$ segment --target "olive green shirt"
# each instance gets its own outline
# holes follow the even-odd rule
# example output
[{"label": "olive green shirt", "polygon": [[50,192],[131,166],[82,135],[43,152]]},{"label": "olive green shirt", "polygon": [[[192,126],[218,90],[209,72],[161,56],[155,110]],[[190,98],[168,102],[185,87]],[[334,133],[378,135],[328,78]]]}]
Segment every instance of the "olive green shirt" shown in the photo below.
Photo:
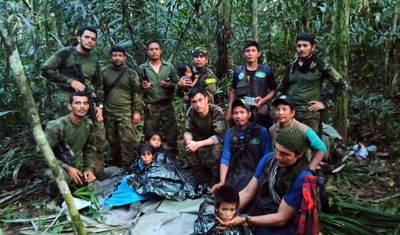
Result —
[{"label": "olive green shirt", "polygon": [[[93,134],[94,125],[92,121],[88,118],[84,118],[82,124],[78,126],[72,123],[69,115],[58,118],[48,123],[45,130],[45,135],[51,147],[54,148],[56,145],[65,143],[69,145],[74,154],[71,160],[73,167],[84,172],[89,171],[94,172],[94,164],[96,157],[96,151],[94,133]],[[65,169],[68,169],[70,166],[65,163],[61,161],[58,161],[60,166]]]},{"label": "olive green shirt", "polygon": [[317,101],[321,101],[321,93],[324,79],[327,79],[334,87],[333,93],[323,102],[326,107],[332,106],[333,102],[345,92],[347,88],[347,84],[338,72],[323,60],[316,57],[311,57],[310,59],[316,58],[310,63],[309,67],[304,69],[307,72],[302,72],[299,68],[298,59],[294,61],[289,65],[285,75],[282,80],[278,88],[278,89],[282,94],[291,96],[295,102],[295,109],[298,111],[308,111],[308,107],[310,106],[309,102],[314,100]]},{"label": "olive green shirt", "polygon": [[96,97],[93,98],[95,102],[103,102],[103,88],[100,77],[100,71],[99,62],[97,58],[91,54],[82,54],[77,51],[76,48],[77,47],[70,46],[62,48],[53,55],[46,61],[41,69],[41,75],[50,81],[57,83],[60,91],[64,92],[69,94],[75,91],[71,86],[71,83],[75,80],[80,81],[78,74],[74,70],[72,66],[79,64],[81,65],[83,75],[85,82],[90,88],[95,90]]},{"label": "olive green shirt", "polygon": [[192,135],[194,141],[199,141],[211,138],[215,144],[223,142],[225,132],[227,127],[225,119],[225,115],[223,111],[218,105],[208,104],[209,108],[209,111],[205,117],[201,117],[191,106],[188,111],[185,122],[185,131],[184,135]]},{"label": "olive green shirt", "polygon": [[[149,61],[139,66],[140,70],[141,77],[142,79],[141,81],[142,83],[144,74],[143,71],[145,69],[147,77],[151,83],[151,86],[147,89],[142,89],[143,95],[143,100],[145,104],[155,104],[166,101],[172,101],[174,97],[174,93],[175,87],[179,80],[177,76],[176,72],[172,64],[162,59],[161,60],[161,65],[158,73],[157,74],[151,66],[150,67]],[[166,88],[161,86],[161,81],[166,81],[169,77],[171,80],[171,86]]]},{"label": "olive green shirt", "polygon": [[[133,70],[126,67],[126,71],[122,77],[114,87],[109,92],[104,98],[104,110],[105,114],[112,114],[133,115],[135,112],[140,113],[142,108],[142,96],[140,87],[138,74]],[[116,70],[113,65],[109,65],[102,68],[100,73],[103,81],[104,89],[106,92],[113,85],[118,76],[122,73],[124,69]]]}]

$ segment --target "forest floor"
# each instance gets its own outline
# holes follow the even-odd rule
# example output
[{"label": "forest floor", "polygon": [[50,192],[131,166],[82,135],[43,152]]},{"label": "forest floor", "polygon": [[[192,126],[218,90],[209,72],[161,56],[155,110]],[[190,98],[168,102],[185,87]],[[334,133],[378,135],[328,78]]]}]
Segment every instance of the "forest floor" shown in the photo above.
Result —
[{"label": "forest floor", "polygon": [[[12,171],[17,173],[17,179],[10,174],[5,177],[1,178],[0,203],[0,226],[5,234],[32,234],[24,231],[42,231],[54,220],[49,218],[53,218],[57,210],[49,206],[45,183],[41,179],[40,174],[41,170],[45,165],[43,161],[31,160],[36,156],[34,150],[32,150],[33,154],[24,160],[25,163],[20,165],[18,171]],[[379,145],[378,151],[364,162],[352,161],[347,173],[326,175],[327,185],[327,189],[330,194],[335,196],[334,201],[340,197],[358,204],[380,204],[381,200],[391,199],[389,204],[392,204],[398,215],[400,215],[400,182],[399,159],[396,155],[379,152]],[[48,231],[57,232],[72,232],[71,226],[66,222],[60,221]],[[5,148],[12,149],[13,144],[9,144]]]}]

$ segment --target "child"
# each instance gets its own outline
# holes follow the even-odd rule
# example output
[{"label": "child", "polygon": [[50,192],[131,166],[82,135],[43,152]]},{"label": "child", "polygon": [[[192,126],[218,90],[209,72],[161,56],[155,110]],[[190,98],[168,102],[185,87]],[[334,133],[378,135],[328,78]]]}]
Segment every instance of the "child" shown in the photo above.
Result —
[{"label": "child", "polygon": [[153,130],[149,130],[151,131],[146,132],[145,137],[145,143],[152,146],[154,148],[155,152],[155,161],[158,163],[166,163],[169,158],[165,157],[168,156],[168,151],[167,149],[162,143],[161,135],[157,132]]},{"label": "child", "polygon": [[[184,63],[178,66],[178,74],[180,78],[183,77],[185,77],[185,87],[194,87],[198,80],[198,75],[193,75],[192,68],[189,64]],[[179,92],[178,92],[180,95],[183,95],[183,100],[187,103],[189,103],[189,99],[187,95],[187,92],[183,92],[183,94],[182,94]]]},{"label": "child", "polygon": [[196,221],[194,227],[195,230],[194,235],[206,234],[219,235],[249,235],[253,234],[247,225],[239,226],[228,228],[222,227],[216,217],[225,222],[233,219],[237,214],[239,203],[239,195],[237,191],[232,187],[227,185],[223,185],[215,191],[214,196],[214,211],[206,211],[206,208],[200,211],[199,217]]},{"label": "child", "polygon": [[139,149],[140,158],[139,162],[139,166],[140,170],[141,170],[145,169],[143,168],[150,165],[153,160],[155,156],[155,151],[154,147],[148,144],[143,144]]}]

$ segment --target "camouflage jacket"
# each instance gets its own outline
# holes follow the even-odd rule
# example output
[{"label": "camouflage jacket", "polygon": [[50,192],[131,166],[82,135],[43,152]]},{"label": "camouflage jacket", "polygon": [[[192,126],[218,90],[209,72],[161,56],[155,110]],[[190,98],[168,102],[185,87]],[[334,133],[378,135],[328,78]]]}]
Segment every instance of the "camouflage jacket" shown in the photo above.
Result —
[{"label": "camouflage jacket", "polygon": [[100,69],[99,62],[97,58],[91,54],[86,55],[78,52],[75,47],[71,46],[60,49],[46,61],[41,69],[41,75],[49,80],[58,84],[60,90],[71,94],[74,90],[70,85],[74,80],[78,81],[80,80],[78,76],[74,70],[72,66],[79,64],[81,65],[84,78],[87,85],[94,88],[97,97],[93,97],[95,102],[102,102],[104,96],[102,83],[100,77]]},{"label": "camouflage jacket", "polygon": [[[185,123],[185,128],[186,134],[190,133],[193,137],[193,140],[198,141],[207,139],[213,136],[217,137],[217,142],[222,143],[224,138],[224,134],[226,130],[227,126],[226,124],[225,115],[223,111],[218,105],[208,104],[209,108],[209,111],[206,117],[202,117],[191,107],[187,112]],[[216,141],[213,140],[215,144]]]}]

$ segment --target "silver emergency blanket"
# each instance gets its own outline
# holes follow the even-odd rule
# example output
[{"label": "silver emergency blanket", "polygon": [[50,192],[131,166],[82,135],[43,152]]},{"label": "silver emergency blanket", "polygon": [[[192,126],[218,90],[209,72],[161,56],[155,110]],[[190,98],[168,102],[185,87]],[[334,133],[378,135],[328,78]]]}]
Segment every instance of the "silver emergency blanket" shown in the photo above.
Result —
[{"label": "silver emergency blanket", "polygon": [[202,194],[201,190],[193,185],[180,167],[179,167],[166,155],[161,156],[158,152],[156,159],[149,165],[142,168],[137,161],[132,167],[133,174],[127,179],[128,184],[138,193],[142,195],[157,195],[164,198],[180,201],[190,198],[192,199],[200,197]]}]

